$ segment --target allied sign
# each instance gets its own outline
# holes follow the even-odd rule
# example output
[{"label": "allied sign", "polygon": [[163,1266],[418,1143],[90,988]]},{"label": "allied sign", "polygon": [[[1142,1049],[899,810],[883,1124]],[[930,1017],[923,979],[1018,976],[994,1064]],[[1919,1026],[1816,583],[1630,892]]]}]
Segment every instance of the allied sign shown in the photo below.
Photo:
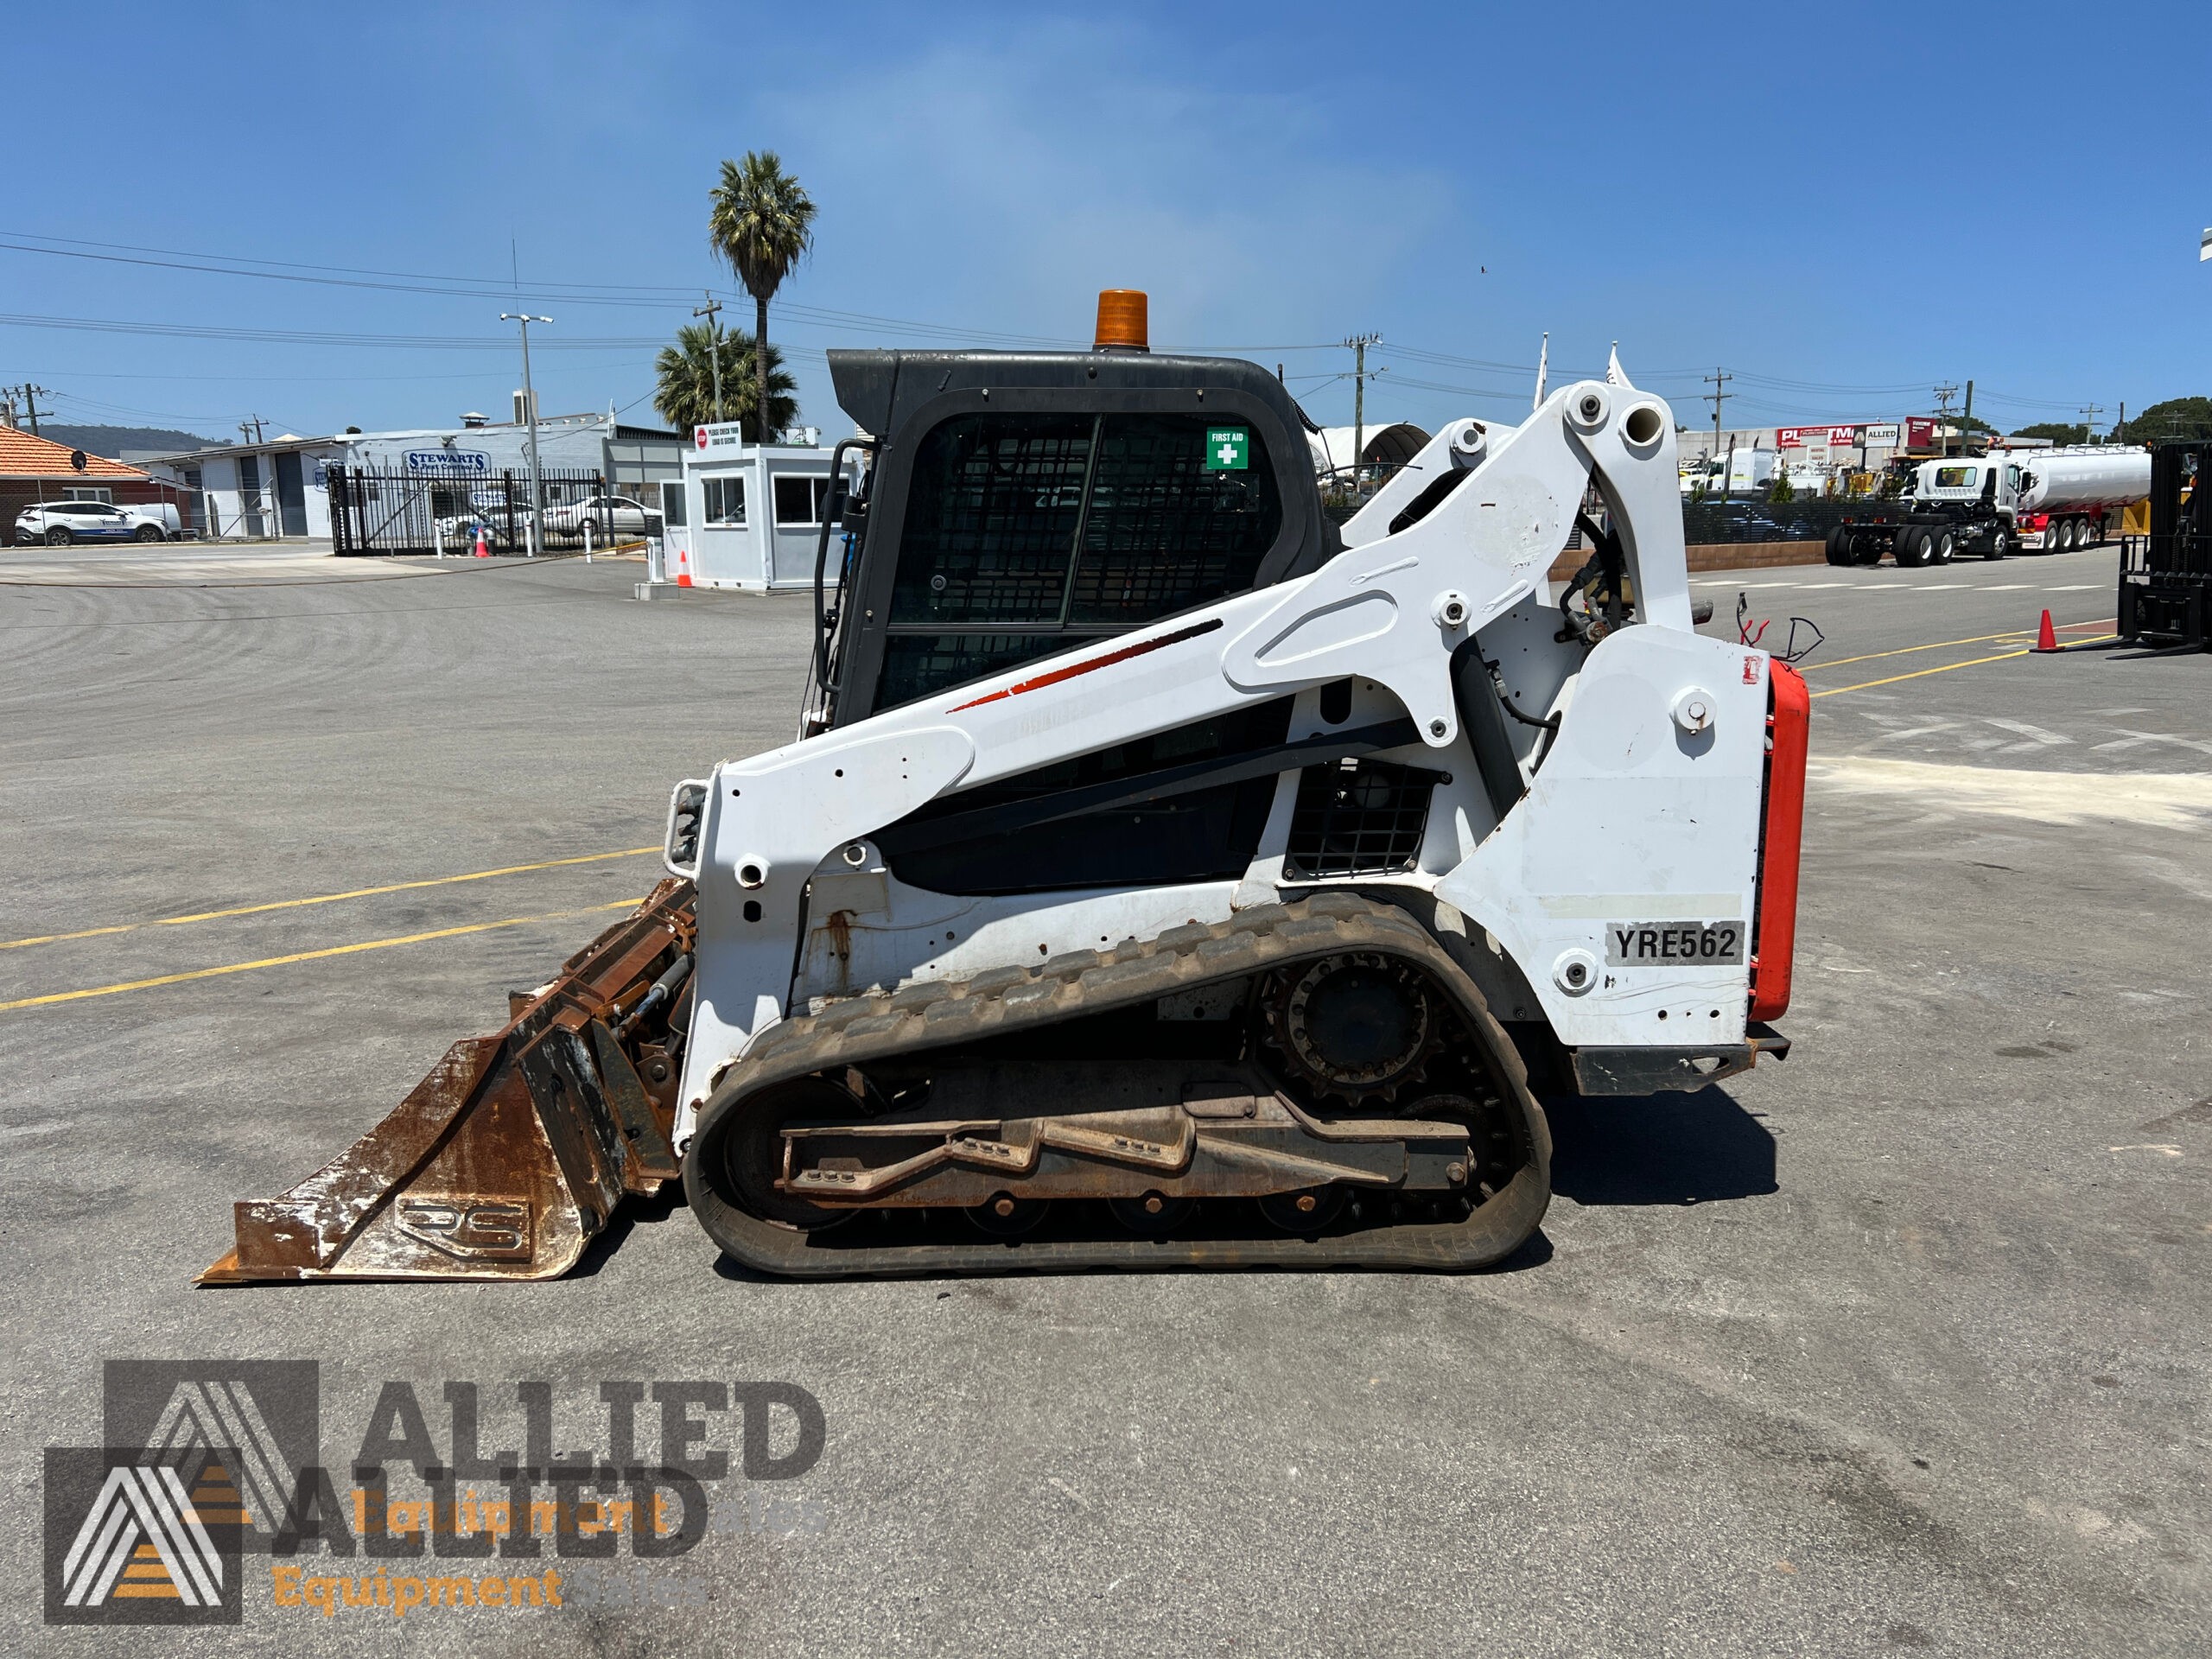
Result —
[{"label": "allied sign", "polygon": [[1206,432],[1205,470],[1249,470],[1250,438],[1249,428],[1242,427],[1210,428]]},{"label": "allied sign", "polygon": [[1900,429],[1897,423],[1868,423],[1862,429],[1861,442],[1870,447],[1896,447],[1899,442]]},{"label": "allied sign", "polygon": [[404,459],[407,470],[415,474],[452,477],[483,477],[490,474],[490,458],[487,452],[441,448],[405,451]]}]

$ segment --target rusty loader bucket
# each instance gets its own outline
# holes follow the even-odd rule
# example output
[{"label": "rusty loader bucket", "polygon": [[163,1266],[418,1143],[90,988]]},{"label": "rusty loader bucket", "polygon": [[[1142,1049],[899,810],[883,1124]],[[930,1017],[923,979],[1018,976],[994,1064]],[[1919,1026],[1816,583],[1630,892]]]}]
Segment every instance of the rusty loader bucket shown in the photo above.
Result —
[{"label": "rusty loader bucket", "polygon": [[570,961],[549,985],[511,997],[512,1020],[499,1034],[457,1042],[394,1111],[344,1154],[280,1197],[235,1205],[235,1249],[198,1277],[202,1286],[325,1279],[549,1279],[568,1272],[626,1195],[650,1195],[680,1172],[670,1142],[695,932],[692,886],[672,878]]}]

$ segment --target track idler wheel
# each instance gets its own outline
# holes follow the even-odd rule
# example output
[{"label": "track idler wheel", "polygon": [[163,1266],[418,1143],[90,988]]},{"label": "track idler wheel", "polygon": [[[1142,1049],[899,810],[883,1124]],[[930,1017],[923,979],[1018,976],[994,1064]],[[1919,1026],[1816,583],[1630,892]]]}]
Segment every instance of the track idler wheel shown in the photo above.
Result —
[{"label": "track idler wheel", "polygon": [[772,1086],[723,1138],[719,1151],[729,1189],[752,1213],[787,1228],[814,1232],[849,1219],[857,1211],[820,1205],[779,1189],[785,1153],[784,1128],[799,1122],[848,1122],[867,1115],[861,1102],[847,1089],[824,1077],[810,1075]]}]

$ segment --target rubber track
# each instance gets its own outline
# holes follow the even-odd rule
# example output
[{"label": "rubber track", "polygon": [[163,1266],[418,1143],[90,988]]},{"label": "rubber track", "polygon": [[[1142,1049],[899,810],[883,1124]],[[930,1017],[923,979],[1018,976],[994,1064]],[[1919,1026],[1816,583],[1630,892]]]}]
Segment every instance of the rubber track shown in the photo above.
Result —
[{"label": "rubber track", "polygon": [[[1535,1230],[1548,1205],[1550,1136],[1519,1057],[1468,976],[1407,912],[1347,893],[1244,911],[1225,924],[1178,926],[1151,940],[1057,957],[1036,968],[997,967],[963,982],[913,982],[893,995],[855,996],[778,1024],[722,1076],[702,1113],[683,1171],[688,1199],[709,1234],[735,1261],[772,1275],[814,1278],[1110,1268],[1351,1266],[1415,1270],[1464,1270],[1488,1265],[1512,1252]],[[1352,950],[1384,952],[1415,963],[1456,997],[1474,1039],[1488,1047],[1493,1075],[1523,1116],[1526,1161],[1506,1186],[1457,1223],[1389,1223],[1303,1237],[1043,1239],[1029,1241],[989,1237],[874,1246],[849,1243],[864,1216],[812,1237],[752,1215],[722,1198],[700,1173],[749,1097],[776,1084],[811,1073],[957,1045],[1141,1003],[1207,983]]]}]

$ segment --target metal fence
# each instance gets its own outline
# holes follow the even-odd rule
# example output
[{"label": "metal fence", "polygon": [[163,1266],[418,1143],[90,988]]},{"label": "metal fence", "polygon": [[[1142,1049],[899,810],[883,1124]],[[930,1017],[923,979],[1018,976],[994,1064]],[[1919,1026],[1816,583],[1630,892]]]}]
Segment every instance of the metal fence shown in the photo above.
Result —
[{"label": "metal fence", "polygon": [[[488,550],[501,555],[528,551],[531,516],[529,473],[512,470],[466,476],[425,475],[394,470],[332,466],[327,473],[334,553],[342,556],[457,554],[472,550],[480,525]],[[602,474],[583,470],[541,469],[543,504],[539,547],[549,552],[584,547],[588,524],[594,546],[604,547],[620,536],[643,533],[631,514],[603,505],[607,492]]]},{"label": "metal fence", "polygon": [[1896,514],[1904,503],[1866,497],[1851,499],[1819,498],[1782,503],[1764,499],[1685,500],[1682,506],[1686,543],[1691,546],[1824,540],[1830,529],[1847,520],[1864,524]]}]

